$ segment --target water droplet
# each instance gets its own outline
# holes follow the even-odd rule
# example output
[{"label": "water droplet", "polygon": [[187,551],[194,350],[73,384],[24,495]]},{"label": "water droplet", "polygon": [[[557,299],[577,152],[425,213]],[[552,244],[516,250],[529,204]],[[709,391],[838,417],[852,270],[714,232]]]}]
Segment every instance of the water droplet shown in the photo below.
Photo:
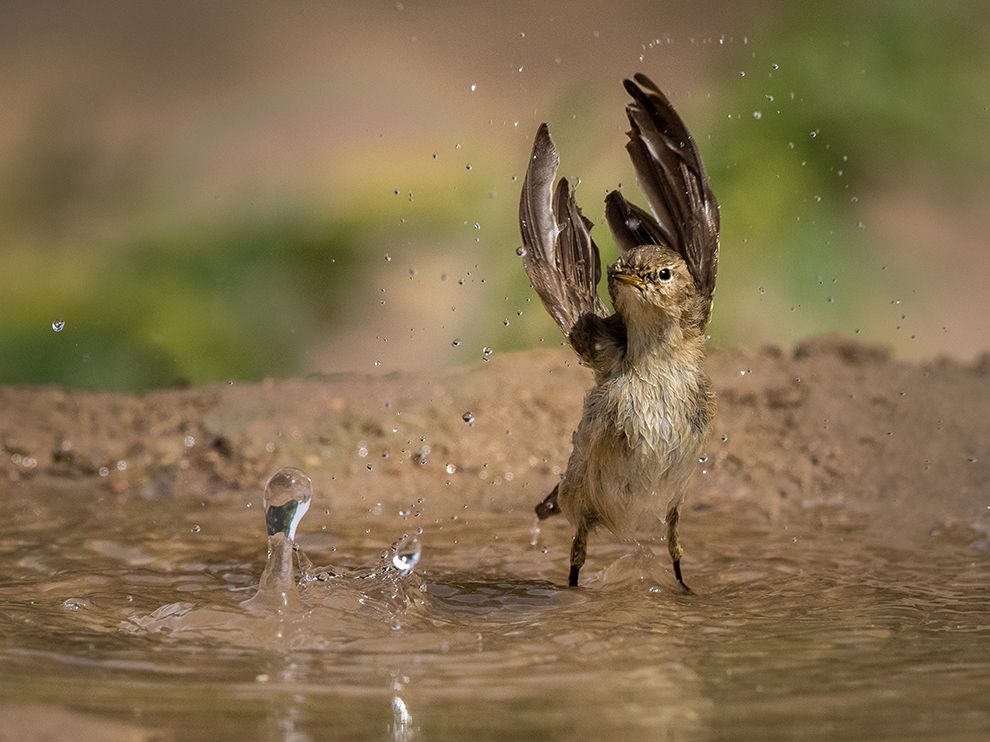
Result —
[{"label": "water droplet", "polygon": [[195,439],[192,435],[188,435],[184,437],[183,442],[185,447],[190,448],[195,445]]},{"label": "water droplet", "polygon": [[469,162],[467,165],[466,163],[466,169],[467,171],[471,171],[472,170],[472,166]]},{"label": "water droplet", "polygon": [[726,434],[723,434],[721,437],[722,442],[728,442],[729,438],[730,437]]},{"label": "water droplet", "polygon": [[55,320],[51,324],[52,330],[57,333],[61,332],[64,329],[65,323],[63,319],[60,318]]},{"label": "water droplet", "polygon": [[527,251],[525,247],[521,246],[520,246],[516,248],[516,255],[520,257],[524,257],[527,255]]},{"label": "water droplet", "polygon": [[485,346],[482,350],[483,360],[487,362],[491,357],[494,351],[491,347]]},{"label": "water droplet", "polygon": [[753,118],[759,121],[762,117],[762,112],[760,111],[754,111],[753,114]]},{"label": "water droplet", "polygon": [[477,88],[477,83],[473,83],[469,85],[470,92],[476,92]]},{"label": "water droplet", "polygon": [[405,576],[411,573],[420,560],[421,554],[421,545],[417,537],[405,535],[394,546],[391,562],[393,567],[399,572],[400,576]]},{"label": "water droplet", "polygon": [[384,260],[387,262],[391,262],[392,258],[391,258],[390,254],[386,253],[384,256]]},{"label": "water droplet", "polygon": [[310,477],[301,470],[293,467],[287,467],[279,470],[270,478],[266,486],[263,502],[265,512],[268,536],[273,536],[278,533],[284,533],[290,540],[294,540],[297,526],[309,508],[312,499],[313,489]]},{"label": "water droplet", "polygon": [[480,223],[477,222],[473,224],[475,230],[480,230],[481,228],[481,227]]},{"label": "water droplet", "polygon": [[191,528],[191,532],[194,533],[200,533],[201,531],[201,526],[198,524],[194,524]]},{"label": "water droplet", "polygon": [[766,290],[763,286],[759,287],[759,292],[761,295],[765,295],[766,294]]},{"label": "water droplet", "polygon": [[458,338],[454,338],[451,342],[452,347],[459,347],[461,344],[461,340]]},{"label": "water droplet", "polygon": [[456,467],[454,464],[448,463],[445,467],[445,471],[449,474],[454,474],[456,471]]},{"label": "water droplet", "polygon": [[779,69],[779,64],[775,63],[774,63],[772,64],[771,65],[771,69],[775,71]]},{"label": "water droplet", "polygon": [[471,411],[467,411],[462,414],[462,419],[468,426],[472,426],[476,420],[474,416]]}]

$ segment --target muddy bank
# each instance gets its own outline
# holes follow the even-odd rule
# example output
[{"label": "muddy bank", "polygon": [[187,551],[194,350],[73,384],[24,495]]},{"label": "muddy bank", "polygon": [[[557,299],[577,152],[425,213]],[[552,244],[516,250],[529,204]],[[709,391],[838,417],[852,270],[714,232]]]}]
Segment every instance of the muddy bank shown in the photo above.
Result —
[{"label": "muddy bank", "polygon": [[[311,474],[320,497],[338,515],[378,507],[400,510],[428,497],[435,513],[467,506],[524,513],[553,486],[566,459],[590,373],[565,349],[496,356],[488,363],[454,369],[437,375],[341,376],[163,391],[136,396],[69,391],[55,388],[0,388],[0,488],[30,482],[140,498],[165,498],[179,494],[211,499],[258,497],[266,477],[280,465],[300,466]],[[810,518],[825,526],[864,523],[891,539],[961,538],[986,549],[990,532],[990,415],[990,360],[968,366],[942,362],[921,366],[895,361],[885,351],[834,338],[822,338],[787,353],[771,348],[754,355],[719,351],[708,362],[721,402],[715,432],[689,498],[690,508],[759,515],[767,519]]]}]

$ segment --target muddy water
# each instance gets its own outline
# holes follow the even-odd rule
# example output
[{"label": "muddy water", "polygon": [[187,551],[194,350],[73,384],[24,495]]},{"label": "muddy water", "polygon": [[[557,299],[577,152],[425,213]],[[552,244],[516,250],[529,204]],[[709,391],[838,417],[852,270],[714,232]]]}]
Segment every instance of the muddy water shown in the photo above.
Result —
[{"label": "muddy water", "polygon": [[[297,537],[315,567],[341,576],[301,584],[301,611],[250,611],[240,605],[257,590],[267,542],[259,492],[225,505],[182,495],[160,500],[21,485],[3,493],[5,516],[0,523],[0,738],[28,739],[45,728],[66,739],[554,739],[584,735],[592,739],[794,739],[982,739],[990,726],[990,594],[987,544],[969,533],[913,544],[874,540],[854,518],[809,518],[807,523],[768,523],[716,509],[690,513],[686,523],[688,596],[674,587],[662,544],[639,548],[595,538],[580,590],[563,588],[569,534],[564,522],[550,522],[536,535],[529,515],[467,511],[408,514],[365,512],[329,515],[317,498]],[[390,541],[422,527],[422,558],[415,572],[360,578],[378,565]]]}]

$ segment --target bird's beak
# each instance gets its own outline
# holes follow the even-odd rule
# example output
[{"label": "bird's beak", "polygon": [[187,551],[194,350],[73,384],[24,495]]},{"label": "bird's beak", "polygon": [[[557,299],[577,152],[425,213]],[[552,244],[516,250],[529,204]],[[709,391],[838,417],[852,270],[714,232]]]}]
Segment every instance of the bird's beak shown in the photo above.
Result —
[{"label": "bird's beak", "polygon": [[616,280],[633,286],[637,288],[642,288],[645,286],[645,282],[639,277],[631,274],[620,272],[615,272],[613,275]]}]

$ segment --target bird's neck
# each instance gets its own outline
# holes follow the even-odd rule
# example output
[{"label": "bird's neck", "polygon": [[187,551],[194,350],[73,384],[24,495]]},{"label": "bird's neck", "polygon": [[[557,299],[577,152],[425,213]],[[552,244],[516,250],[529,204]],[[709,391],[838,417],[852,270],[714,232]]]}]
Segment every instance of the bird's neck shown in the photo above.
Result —
[{"label": "bird's neck", "polygon": [[697,327],[684,327],[677,318],[667,317],[637,317],[634,321],[627,323],[627,341],[625,363],[631,369],[640,369],[671,365],[688,365],[699,368],[703,361],[704,349],[704,333]]}]

